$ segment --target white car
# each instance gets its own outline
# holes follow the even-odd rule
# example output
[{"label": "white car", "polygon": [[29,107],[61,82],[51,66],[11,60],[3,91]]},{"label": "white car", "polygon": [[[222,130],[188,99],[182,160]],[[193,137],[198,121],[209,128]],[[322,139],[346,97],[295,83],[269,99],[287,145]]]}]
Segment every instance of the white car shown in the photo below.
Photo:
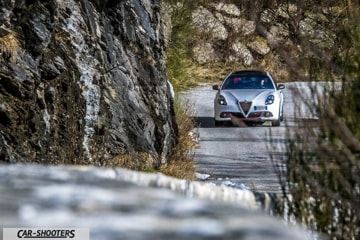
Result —
[{"label": "white car", "polygon": [[214,112],[215,126],[219,126],[226,122],[233,122],[239,120],[246,122],[256,122],[263,123],[270,120],[273,126],[280,126],[280,123],[283,119],[283,94],[281,90],[285,88],[285,84],[277,84],[270,74],[269,72],[248,70],[231,72],[220,85],[214,85],[213,89],[218,91],[214,100]]}]

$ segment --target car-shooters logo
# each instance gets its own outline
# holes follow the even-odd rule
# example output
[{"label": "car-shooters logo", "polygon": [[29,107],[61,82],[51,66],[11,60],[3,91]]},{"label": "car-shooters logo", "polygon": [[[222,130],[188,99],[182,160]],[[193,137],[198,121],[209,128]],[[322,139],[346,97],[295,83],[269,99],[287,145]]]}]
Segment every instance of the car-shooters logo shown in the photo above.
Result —
[{"label": "car-shooters logo", "polygon": [[41,228],[3,228],[3,240],[7,240],[30,239],[39,239],[44,240],[50,239],[52,240],[57,239],[61,239],[84,240],[89,240],[89,228],[53,228],[49,229]]},{"label": "car-shooters logo", "polygon": [[21,230],[17,231],[17,237],[20,238],[41,238],[45,237],[56,238],[71,238],[71,239],[75,237],[75,231],[74,229],[68,230],[48,230],[40,229],[35,231],[35,232],[31,229],[19,229]]}]

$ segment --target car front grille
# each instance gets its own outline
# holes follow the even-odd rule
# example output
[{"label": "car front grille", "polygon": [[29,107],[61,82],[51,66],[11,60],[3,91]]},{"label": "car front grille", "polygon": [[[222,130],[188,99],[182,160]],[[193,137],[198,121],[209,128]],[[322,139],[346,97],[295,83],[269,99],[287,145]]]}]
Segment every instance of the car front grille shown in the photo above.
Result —
[{"label": "car front grille", "polygon": [[251,118],[257,118],[261,117],[262,113],[263,112],[253,112],[249,114],[248,117]]},{"label": "car front grille", "polygon": [[239,104],[244,113],[247,114],[249,112],[252,102],[244,101],[243,102],[239,102]]},{"label": "car front grille", "polygon": [[222,112],[220,115],[221,118],[230,118],[231,116],[231,115],[237,118],[245,118],[245,117],[242,113],[238,112]]},{"label": "car front grille", "polygon": [[232,115],[238,118],[245,118],[245,117],[242,113],[238,112],[235,112],[231,113]]}]

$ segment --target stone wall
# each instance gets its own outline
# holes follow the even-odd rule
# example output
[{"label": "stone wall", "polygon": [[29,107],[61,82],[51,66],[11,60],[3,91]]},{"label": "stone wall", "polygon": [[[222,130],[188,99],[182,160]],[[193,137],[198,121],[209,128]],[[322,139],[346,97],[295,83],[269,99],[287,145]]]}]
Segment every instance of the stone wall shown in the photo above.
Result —
[{"label": "stone wall", "polygon": [[253,192],[176,179],[159,174],[142,173],[121,169],[116,169],[82,166],[48,166],[32,164],[34,165],[0,165],[0,222],[2,227],[38,227],[42,228],[65,227],[69,228],[82,227],[90,228],[90,239],[125,239],[165,239],[194,239],[280,240],[300,240],[311,239],[309,232],[297,227],[262,212]]}]

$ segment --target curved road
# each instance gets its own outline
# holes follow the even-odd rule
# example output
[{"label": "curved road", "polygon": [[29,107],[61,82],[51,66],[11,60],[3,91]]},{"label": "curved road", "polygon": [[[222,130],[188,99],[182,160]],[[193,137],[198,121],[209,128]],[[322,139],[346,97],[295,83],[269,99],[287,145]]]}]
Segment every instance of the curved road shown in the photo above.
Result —
[{"label": "curved road", "polygon": [[[280,127],[273,127],[260,125],[244,126],[240,127],[236,126],[215,127],[213,119],[213,100],[216,93],[210,85],[201,86],[181,94],[182,99],[186,101],[193,109],[195,119],[198,124],[199,146],[194,153],[198,172],[204,175],[208,175],[205,181],[237,187],[245,187],[252,190],[262,192],[280,192],[280,185],[272,163],[271,156],[275,157],[276,161],[283,161],[285,158],[285,147],[287,130],[298,128],[300,120],[294,113],[297,108],[294,103],[293,91],[289,90],[294,86],[304,92],[308,92],[309,88],[305,83],[288,83],[283,91],[284,95],[284,122],[282,122]],[[301,119],[307,119],[312,118],[305,108],[303,103],[301,109],[296,111],[301,113]]]}]

